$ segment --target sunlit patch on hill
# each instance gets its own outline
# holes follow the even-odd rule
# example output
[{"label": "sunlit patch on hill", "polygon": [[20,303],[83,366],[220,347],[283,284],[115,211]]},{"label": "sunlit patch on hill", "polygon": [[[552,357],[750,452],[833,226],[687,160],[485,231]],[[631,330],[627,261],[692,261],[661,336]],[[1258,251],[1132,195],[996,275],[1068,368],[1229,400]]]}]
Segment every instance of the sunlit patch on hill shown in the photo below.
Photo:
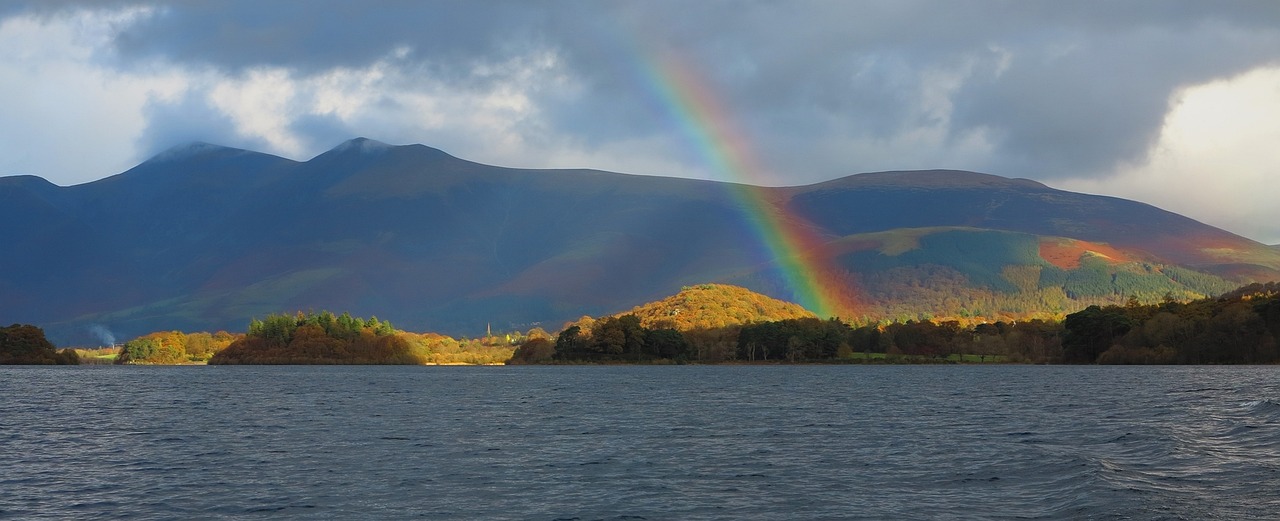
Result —
[{"label": "sunlit patch on hill", "polygon": [[1081,260],[1085,255],[1106,260],[1112,263],[1120,263],[1131,262],[1135,260],[1132,256],[1109,245],[1072,239],[1056,237],[1045,237],[1040,240],[1039,254],[1041,258],[1059,268],[1066,270],[1073,270],[1081,267]]}]

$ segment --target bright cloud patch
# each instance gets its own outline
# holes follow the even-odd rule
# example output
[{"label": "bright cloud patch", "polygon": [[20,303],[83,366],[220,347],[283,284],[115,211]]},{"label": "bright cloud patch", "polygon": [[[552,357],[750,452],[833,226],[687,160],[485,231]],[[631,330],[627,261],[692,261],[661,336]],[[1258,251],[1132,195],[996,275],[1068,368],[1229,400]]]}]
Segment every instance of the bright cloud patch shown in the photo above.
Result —
[{"label": "bright cloud patch", "polygon": [[[558,135],[542,123],[534,94],[545,89],[575,90],[570,80],[565,76],[554,53],[535,51],[514,61],[476,63],[468,78],[435,78],[430,67],[414,61],[412,50],[401,46],[365,68],[337,67],[306,74],[282,67],[257,67],[233,76],[191,70],[187,90],[167,108],[164,103],[153,103],[151,126],[168,128],[167,118],[188,120],[190,111],[179,107],[194,104],[213,108],[207,133],[216,136],[220,133],[212,120],[226,120],[235,135],[210,138],[223,140],[219,144],[257,148],[270,153],[305,160],[352,136],[365,136],[392,143],[425,143],[470,159],[521,166],[562,166],[566,158],[582,157],[585,153],[574,149],[571,140]],[[142,147],[153,152],[173,144],[173,136],[163,132],[149,132]]]},{"label": "bright cloud patch", "polygon": [[1120,167],[1112,178],[1097,180],[1074,180],[1060,184],[1062,188],[1135,198],[1271,244],[1280,243],[1280,207],[1275,201],[1280,175],[1280,96],[1280,68],[1260,68],[1239,76],[1184,89],[1173,104],[1147,163]]},{"label": "bright cloud patch", "polygon": [[151,100],[171,97],[182,88],[183,78],[168,71],[123,72],[101,65],[96,53],[107,46],[115,28],[153,13],[145,8],[109,12],[83,12],[63,17],[14,16],[0,21],[0,98],[0,175],[24,173],[39,175],[66,185],[87,182],[132,167],[134,140],[146,125],[142,107]]}]

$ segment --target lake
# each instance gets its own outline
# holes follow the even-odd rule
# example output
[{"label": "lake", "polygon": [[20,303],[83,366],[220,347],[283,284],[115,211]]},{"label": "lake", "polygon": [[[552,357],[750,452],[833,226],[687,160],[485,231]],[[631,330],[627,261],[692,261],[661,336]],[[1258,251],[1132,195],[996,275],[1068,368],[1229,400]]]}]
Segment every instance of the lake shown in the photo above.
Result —
[{"label": "lake", "polygon": [[626,519],[1255,519],[1280,516],[1280,367],[904,366],[590,366],[516,367],[146,366],[10,367],[0,368],[0,519],[216,519],[220,518],[621,520]]}]

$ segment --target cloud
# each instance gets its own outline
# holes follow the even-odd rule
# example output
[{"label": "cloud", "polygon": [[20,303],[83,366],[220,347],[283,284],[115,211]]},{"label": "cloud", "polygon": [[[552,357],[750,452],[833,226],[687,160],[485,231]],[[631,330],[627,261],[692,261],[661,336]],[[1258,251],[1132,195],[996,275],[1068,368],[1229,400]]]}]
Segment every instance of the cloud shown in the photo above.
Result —
[{"label": "cloud", "polygon": [[1280,170],[1280,125],[1280,67],[1256,69],[1235,77],[1186,88],[1179,93],[1173,108],[1163,122],[1158,138],[1147,160],[1123,166],[1112,177],[1101,179],[1076,179],[1064,181],[1061,186],[1068,189],[1136,198],[1270,244],[1280,243],[1280,205],[1275,204],[1275,183]]},{"label": "cloud", "polygon": [[188,90],[178,97],[168,100],[153,100],[144,106],[143,111],[147,125],[134,142],[142,156],[149,157],[175,145],[193,142],[204,142],[254,150],[269,150],[269,143],[260,137],[246,136],[240,133],[234,120],[212,103],[204,92]]},{"label": "cloud", "polygon": [[136,164],[131,141],[147,126],[142,109],[150,100],[168,96],[180,89],[182,78],[161,72],[141,70],[125,75],[98,63],[97,49],[109,45],[111,28],[148,15],[147,9],[128,9],[120,11],[82,11],[57,19],[18,16],[0,19],[0,75],[0,135],[0,172],[37,174],[62,184],[76,184],[116,173]]},{"label": "cloud", "polygon": [[[687,134],[655,56],[678,55],[727,115],[723,123],[745,138],[762,167],[758,180],[770,184],[804,184],[864,171],[945,167],[1050,181],[1115,186],[1172,146],[1165,135],[1174,108],[1188,89],[1280,64],[1280,9],[1270,2],[1137,1],[1080,4],[963,0],[951,2],[673,2],[500,1],[374,2],[232,0],[224,2],[45,2],[0,4],[0,73],[27,81],[0,84],[1,172],[31,172],[65,183],[112,174],[158,149],[196,139],[305,159],[357,134],[393,143],[425,143],[475,161],[524,167],[591,167],[651,174],[722,178]],[[1259,168],[1277,164],[1269,155],[1249,152],[1236,162]],[[75,155],[50,152],[68,141],[84,149]],[[1129,195],[1144,200],[1159,193],[1137,190]]]},{"label": "cloud", "polygon": [[1182,87],[1238,74],[1260,64],[1276,62],[1280,39],[1277,31],[1253,31],[1206,20],[1206,22],[1132,27],[1125,31],[1103,31],[1098,28],[1072,28],[1065,34],[1050,36],[1037,46],[1022,45],[1011,52],[1009,63],[998,72],[977,76],[957,95],[957,123],[963,128],[989,128],[997,138],[999,158],[993,168],[1021,176],[1051,179],[1107,175],[1116,165],[1143,160],[1157,138],[1172,96]]}]

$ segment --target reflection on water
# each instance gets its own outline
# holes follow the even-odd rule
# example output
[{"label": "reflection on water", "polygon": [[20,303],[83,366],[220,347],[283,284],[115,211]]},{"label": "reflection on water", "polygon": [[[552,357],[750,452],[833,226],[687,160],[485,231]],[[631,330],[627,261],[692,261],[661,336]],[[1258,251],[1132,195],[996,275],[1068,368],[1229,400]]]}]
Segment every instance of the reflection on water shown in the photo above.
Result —
[{"label": "reflection on water", "polygon": [[1272,367],[1041,367],[1037,366],[559,367],[0,367],[0,518],[207,518],[234,517],[490,519],[1064,519],[1240,519],[1273,517],[1280,508],[1280,369]]}]

